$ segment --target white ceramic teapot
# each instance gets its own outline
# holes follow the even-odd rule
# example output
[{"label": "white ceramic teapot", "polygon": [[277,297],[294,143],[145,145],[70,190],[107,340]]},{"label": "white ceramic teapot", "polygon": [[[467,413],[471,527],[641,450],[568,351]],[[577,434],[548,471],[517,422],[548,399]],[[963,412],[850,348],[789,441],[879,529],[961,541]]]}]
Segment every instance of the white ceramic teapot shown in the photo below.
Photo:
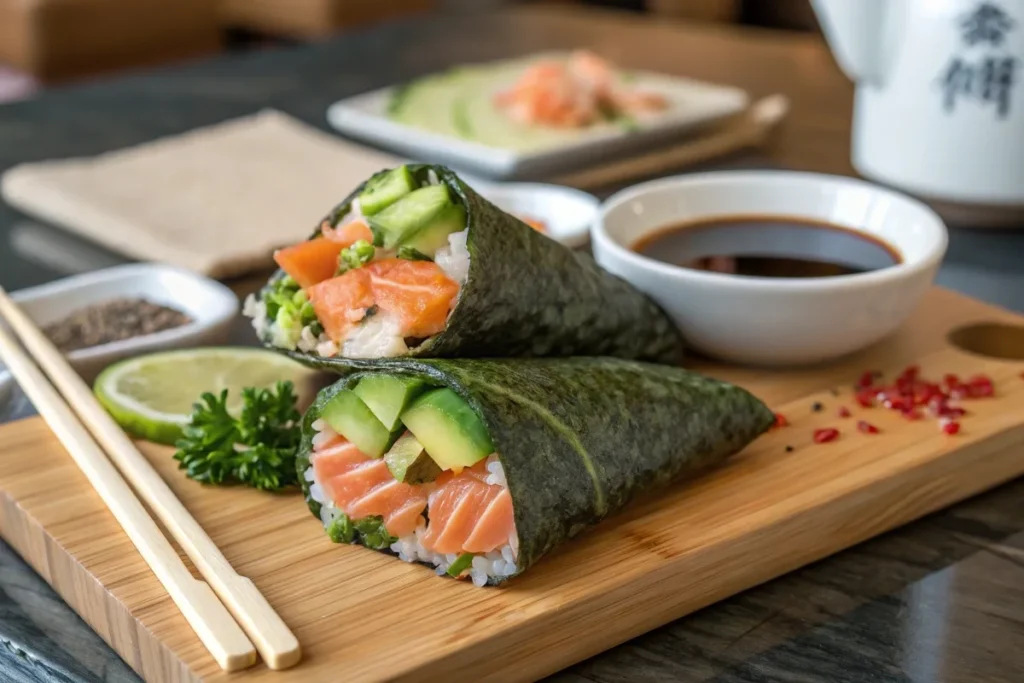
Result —
[{"label": "white ceramic teapot", "polygon": [[1024,0],[811,0],[826,37],[841,68],[857,83],[854,117],[852,163],[861,174],[921,196],[951,202],[997,206],[1024,206]]}]

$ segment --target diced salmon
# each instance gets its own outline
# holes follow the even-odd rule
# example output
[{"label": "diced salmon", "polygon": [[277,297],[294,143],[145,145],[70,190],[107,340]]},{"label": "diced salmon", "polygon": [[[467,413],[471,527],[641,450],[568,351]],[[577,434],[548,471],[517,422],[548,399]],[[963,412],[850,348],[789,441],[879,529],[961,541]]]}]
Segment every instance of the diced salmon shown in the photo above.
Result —
[{"label": "diced salmon", "polygon": [[512,119],[520,124],[576,128],[590,125],[600,120],[627,113],[638,114],[661,110],[668,106],[668,100],[655,93],[644,93],[632,90],[619,82],[615,70],[611,64],[590,51],[578,50],[564,63],[544,61],[528,67],[510,89],[496,95],[493,102]]},{"label": "diced salmon", "polygon": [[319,237],[275,251],[273,257],[276,263],[304,289],[317,284],[332,277],[336,272],[339,254],[345,245]]},{"label": "diced salmon", "polygon": [[393,314],[398,321],[402,337],[425,338],[436,334],[444,329],[450,310],[460,286],[445,274],[443,270],[433,262],[391,258],[373,261],[361,268],[355,269],[311,287],[307,292],[317,316],[328,336],[337,343],[343,343],[353,326],[365,317],[367,309],[375,305],[382,311]]},{"label": "diced salmon", "polygon": [[419,525],[423,512],[427,505],[427,496],[424,488],[399,482],[393,479],[383,459],[371,459],[345,439],[339,439],[314,452],[312,462],[317,481],[334,504],[354,521],[371,516],[381,516],[389,534],[399,537],[413,533]]},{"label": "diced salmon", "polygon": [[501,486],[487,483],[485,460],[457,475],[445,471],[436,481],[437,487],[430,500],[428,512],[428,524],[421,540],[426,548],[439,553],[485,553],[505,546],[515,533],[513,509],[509,492]]},{"label": "diced salmon", "polygon": [[361,269],[368,274],[375,304],[383,311],[391,313],[398,318],[401,332],[403,337],[426,338],[443,331],[454,300],[459,290],[459,285],[445,274],[443,270],[433,262],[392,258],[374,261]]},{"label": "diced salmon", "polygon": [[317,317],[329,338],[339,344],[344,341],[352,327],[364,318],[368,309],[375,304],[368,272],[364,267],[348,271],[341,275],[321,282],[307,289],[307,294]]},{"label": "diced salmon", "polygon": [[352,246],[356,241],[363,240],[373,243],[373,234],[369,227],[365,222],[358,220],[354,220],[336,227],[332,227],[326,220],[321,226],[321,232],[323,237],[333,242],[339,243],[344,247]]}]

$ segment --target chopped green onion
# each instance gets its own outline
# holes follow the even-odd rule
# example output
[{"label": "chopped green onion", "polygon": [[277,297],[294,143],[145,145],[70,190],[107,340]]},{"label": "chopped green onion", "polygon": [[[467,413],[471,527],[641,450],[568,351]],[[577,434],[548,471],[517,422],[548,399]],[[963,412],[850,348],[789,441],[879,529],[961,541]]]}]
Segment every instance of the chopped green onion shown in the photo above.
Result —
[{"label": "chopped green onion", "polygon": [[361,267],[372,260],[375,254],[374,246],[369,242],[365,240],[358,240],[349,247],[342,250],[339,255],[339,271],[343,272],[349,270]]},{"label": "chopped green onion", "polygon": [[463,553],[450,565],[447,571],[447,574],[452,577],[457,577],[463,573],[467,569],[471,566],[474,555],[471,553]]},{"label": "chopped green onion", "polygon": [[339,516],[332,521],[326,530],[330,540],[336,543],[352,543],[355,536],[355,529],[347,515],[339,512]]}]

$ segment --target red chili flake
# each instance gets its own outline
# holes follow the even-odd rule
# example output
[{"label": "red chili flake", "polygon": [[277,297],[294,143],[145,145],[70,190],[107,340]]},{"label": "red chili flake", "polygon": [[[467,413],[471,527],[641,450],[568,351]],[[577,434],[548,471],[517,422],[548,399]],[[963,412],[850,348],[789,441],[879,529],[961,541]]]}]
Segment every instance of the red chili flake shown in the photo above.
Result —
[{"label": "red chili flake", "polygon": [[822,428],[814,431],[813,436],[814,442],[819,444],[833,441],[834,440],[839,437],[839,431],[834,428]]},{"label": "red chili flake", "polygon": [[992,380],[986,376],[982,375],[978,375],[968,380],[966,384],[966,394],[968,398],[976,398],[989,397],[994,395],[994,386]]},{"label": "red chili flake", "polygon": [[944,419],[939,422],[941,431],[948,435],[954,435],[960,432],[960,423],[949,419]]},{"label": "red chili flake", "polygon": [[855,394],[855,400],[861,407],[870,408],[874,406],[875,397],[875,393],[869,386],[868,388],[862,389]]},{"label": "red chili flake", "polygon": [[844,406],[841,406],[838,411],[839,418],[847,418],[851,416],[849,409]]},{"label": "red chili flake", "polygon": [[875,375],[872,371],[865,371],[861,376],[858,381],[857,386],[863,388],[871,387],[874,383]]},{"label": "red chili flake", "polygon": [[857,421],[857,430],[863,433],[874,434],[881,432],[877,427],[863,420]]},{"label": "red chili flake", "polygon": [[925,383],[915,390],[914,399],[915,404],[920,405],[928,404],[935,399],[943,398],[946,396],[938,385],[930,383]]},{"label": "red chili flake", "polygon": [[908,420],[914,421],[922,419],[923,416],[919,410],[915,408],[912,408],[908,410],[900,411],[903,417]]},{"label": "red chili flake", "polygon": [[775,417],[775,422],[774,427],[785,427],[789,425],[788,421],[785,416],[780,413],[774,413]]},{"label": "red chili flake", "polygon": [[917,365],[911,365],[906,368],[900,376],[909,380],[913,380],[917,378],[920,372],[920,367]]},{"label": "red chili flake", "polygon": [[894,410],[905,411],[913,407],[913,402],[902,396],[889,394],[888,397],[882,400],[883,407]]},{"label": "red chili flake", "polygon": [[944,406],[938,414],[939,417],[954,418],[962,417],[968,413],[964,408],[949,406]]},{"label": "red chili flake", "polygon": [[950,373],[944,374],[943,382],[947,389],[951,389],[957,386],[959,386],[960,382],[959,378],[956,374]]}]

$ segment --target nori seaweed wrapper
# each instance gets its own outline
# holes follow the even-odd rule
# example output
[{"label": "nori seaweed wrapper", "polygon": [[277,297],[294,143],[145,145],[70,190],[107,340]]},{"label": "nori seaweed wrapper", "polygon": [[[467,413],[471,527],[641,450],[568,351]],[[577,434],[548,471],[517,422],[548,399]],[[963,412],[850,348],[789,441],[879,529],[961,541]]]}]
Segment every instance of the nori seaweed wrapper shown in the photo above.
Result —
[{"label": "nori seaweed wrapper", "polygon": [[744,389],[678,368],[609,358],[571,358],[567,359],[521,359],[352,361],[352,373],[322,391],[305,415],[297,466],[311,511],[319,517],[320,505],[311,499],[304,473],[309,466],[314,432],[311,425],[326,403],[340,390],[352,387],[361,377],[379,372],[420,377],[459,393],[483,419],[502,464],[513,501],[519,542],[518,575],[556,546],[625,506],[629,501],[724,460],[771,427],[775,416],[762,402]]},{"label": "nori seaweed wrapper", "polygon": [[[604,271],[589,255],[574,251],[542,234],[483,198],[445,166],[408,165],[417,179],[426,178],[430,169],[466,205],[470,262],[469,274],[445,330],[412,349],[409,357],[524,357],[607,356],[675,364],[681,363],[685,343],[678,329],[658,305],[623,279]],[[344,372],[345,358],[323,358],[315,354],[290,351],[295,360],[326,370]],[[351,204],[367,183],[362,184],[331,211],[325,219],[333,226],[348,212]],[[279,270],[270,282],[285,275]],[[321,234],[318,226],[311,239]]]}]

